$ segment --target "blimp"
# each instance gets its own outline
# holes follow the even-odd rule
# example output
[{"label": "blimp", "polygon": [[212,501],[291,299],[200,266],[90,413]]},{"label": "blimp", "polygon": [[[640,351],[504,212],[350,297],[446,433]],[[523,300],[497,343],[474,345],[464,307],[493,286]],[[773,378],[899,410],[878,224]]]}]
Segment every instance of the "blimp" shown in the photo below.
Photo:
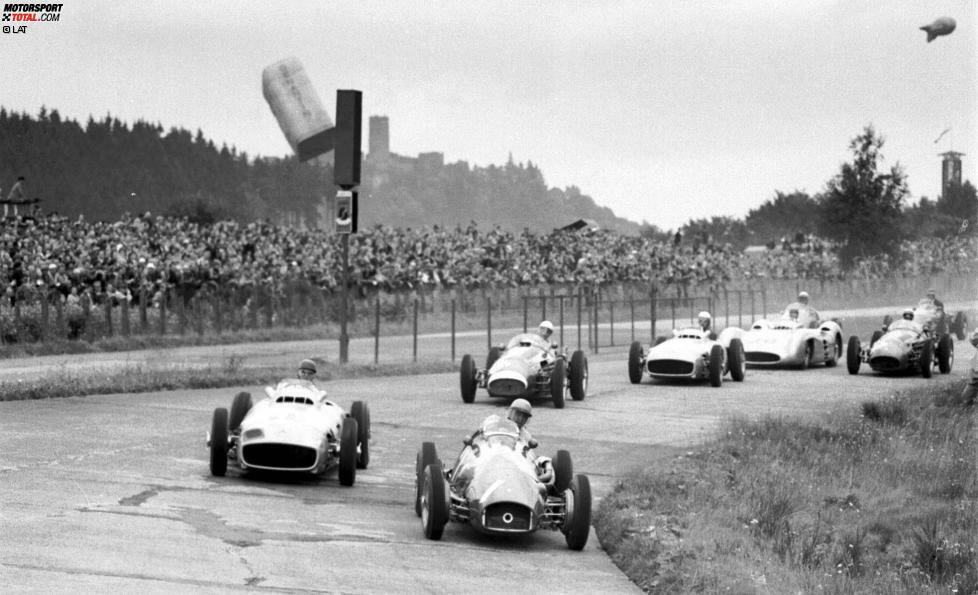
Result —
[{"label": "blimp", "polygon": [[940,17],[930,24],[921,27],[919,28],[927,33],[927,41],[928,43],[940,36],[948,35],[953,32],[956,26],[956,22],[953,18],[947,17]]}]

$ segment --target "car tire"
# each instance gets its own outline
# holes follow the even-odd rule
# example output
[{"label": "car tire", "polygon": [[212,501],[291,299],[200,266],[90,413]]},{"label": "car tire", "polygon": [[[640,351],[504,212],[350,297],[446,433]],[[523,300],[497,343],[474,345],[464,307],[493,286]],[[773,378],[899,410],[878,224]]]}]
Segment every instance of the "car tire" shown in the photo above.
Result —
[{"label": "car tire", "polygon": [[426,538],[432,540],[440,540],[443,534],[444,527],[448,520],[449,514],[446,482],[443,473],[441,465],[436,462],[425,467],[423,474],[423,486],[421,508],[421,515],[423,530]]},{"label": "car tire", "polygon": [[357,448],[358,426],[357,421],[351,417],[346,417],[343,421],[341,431],[339,465],[338,475],[339,477],[339,483],[343,486],[351,486],[355,483],[357,464]]},{"label": "car tire", "polygon": [[358,429],[357,439],[359,452],[356,465],[358,469],[367,469],[370,459],[369,443],[370,435],[370,415],[369,408],[365,402],[361,401],[353,401],[351,409],[351,416],[357,421]]},{"label": "car tire", "polygon": [[499,358],[502,352],[501,348],[497,346],[492,346],[489,350],[487,357],[486,364],[486,370],[488,371],[492,366]]},{"label": "car tire", "polygon": [[569,504],[562,528],[568,548],[572,550],[579,551],[583,549],[587,543],[590,531],[591,513],[591,493],[588,476],[580,474],[574,477],[568,489],[565,493]]},{"label": "car tire", "polygon": [[869,347],[872,348],[877,340],[882,337],[883,333],[884,334],[882,330],[877,330],[873,332],[873,333],[870,340],[870,343]]},{"label": "car tire", "polygon": [[926,340],[922,349],[919,363],[921,373],[924,378],[931,378],[933,373],[934,346],[932,340]]},{"label": "car tire", "polygon": [[566,450],[558,450],[553,460],[554,474],[554,488],[557,493],[563,493],[569,486],[573,478],[573,465],[570,453]]},{"label": "car tire", "polygon": [[252,401],[251,394],[247,392],[239,392],[233,400],[230,411],[229,424],[229,431],[233,432],[239,429],[242,422],[252,407]]},{"label": "car tire", "polygon": [[462,359],[460,369],[460,381],[461,397],[464,403],[474,403],[477,386],[476,379],[476,371],[474,361],[471,355],[465,354]]},{"label": "car tire", "polygon": [[951,335],[945,334],[940,339],[938,344],[937,353],[938,368],[941,374],[949,374],[952,368],[954,359],[954,345]]},{"label": "car tire", "polygon": [[714,344],[711,349],[709,359],[709,368],[708,373],[711,386],[716,387],[721,386],[724,369],[724,350],[722,346],[718,344]]},{"label": "car tire", "polygon": [[212,424],[210,438],[210,470],[212,475],[222,477],[226,474],[228,462],[228,410],[225,408],[216,408],[213,413]]},{"label": "car tire", "polygon": [[813,345],[811,339],[805,342],[803,355],[802,360],[800,363],[799,367],[801,370],[805,370],[809,368],[811,364],[813,356]]},{"label": "car tire", "polygon": [[581,349],[573,352],[569,367],[570,389],[570,393],[573,400],[580,401],[585,400],[588,380],[588,361]]},{"label": "car tire", "polygon": [[833,367],[837,366],[840,357],[842,353],[843,344],[841,334],[837,334],[833,346],[834,354],[825,360],[826,367]]},{"label": "car tire", "polygon": [[565,387],[566,373],[565,360],[558,358],[556,361],[550,377],[550,391],[553,401],[555,409],[562,409],[565,405]]},{"label": "car tire", "polygon": [[745,351],[741,339],[733,337],[727,350],[728,356],[728,367],[730,371],[731,377],[734,381],[741,382],[744,380],[746,373],[746,360]]},{"label": "car tire", "polygon": [[643,350],[640,342],[636,341],[631,344],[629,352],[628,369],[629,380],[633,384],[638,384],[642,381],[643,372],[642,368]]},{"label": "car tire", "polygon": [[418,452],[416,458],[416,488],[415,511],[417,516],[421,517],[422,511],[421,507],[422,503],[422,492],[424,485],[424,471],[430,464],[439,463],[435,444],[432,442],[423,442],[421,448]]},{"label": "car tire", "polygon": [[858,374],[861,363],[861,346],[859,338],[854,335],[850,337],[846,351],[846,357],[847,369],[850,375]]}]

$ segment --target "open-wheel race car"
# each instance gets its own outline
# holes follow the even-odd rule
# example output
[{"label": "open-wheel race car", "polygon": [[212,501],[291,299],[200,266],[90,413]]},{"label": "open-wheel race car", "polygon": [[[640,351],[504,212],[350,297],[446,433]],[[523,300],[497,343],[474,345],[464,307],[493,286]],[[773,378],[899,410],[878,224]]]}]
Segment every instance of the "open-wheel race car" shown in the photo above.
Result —
[{"label": "open-wheel race car", "polygon": [[790,367],[805,369],[814,364],[823,363],[829,367],[836,366],[843,351],[843,338],[841,326],[836,320],[819,320],[817,313],[801,303],[790,303],[776,320],[761,319],[754,322],[749,330],[737,329],[726,329],[743,342],[747,364],[752,367]]},{"label": "open-wheel race car", "polygon": [[469,524],[479,532],[494,535],[512,535],[529,534],[541,529],[560,530],[564,535],[567,546],[573,550],[583,550],[589,537],[591,514],[591,495],[588,477],[582,474],[574,475],[569,451],[558,450],[552,462],[546,464],[542,475],[532,449],[537,444],[520,439],[520,430],[513,421],[493,415],[488,418],[473,437],[468,438],[452,469],[445,469],[432,442],[424,442],[416,457],[416,490],[415,511],[421,518],[424,534],[428,539],[440,540],[449,521]]},{"label": "open-wheel race car", "polygon": [[478,387],[486,388],[491,397],[518,398],[551,397],[555,408],[564,408],[568,391],[573,400],[583,400],[586,396],[588,377],[588,362],[582,350],[575,350],[568,361],[566,350],[562,351],[542,337],[533,333],[522,333],[515,336],[504,346],[495,346],[490,349],[485,368],[477,368],[472,355],[464,354],[460,368],[460,386],[462,400],[466,403],[473,403]]},{"label": "open-wheel race car", "polygon": [[244,471],[248,470],[305,474],[321,474],[337,466],[340,485],[354,485],[357,469],[366,469],[369,463],[370,417],[368,405],[362,401],[354,401],[349,413],[326,398],[326,393],[309,380],[284,379],[274,387],[265,387],[266,398],[254,403],[249,392],[241,392],[235,396],[230,410],[220,407],[214,410],[211,429],[207,436],[207,444],[210,450],[210,471],[215,476],[225,476],[230,460]]},{"label": "open-wheel race car", "polygon": [[921,312],[919,306],[914,312],[913,320],[900,319],[890,322],[889,317],[885,320],[885,330],[875,330],[868,345],[863,345],[858,336],[851,336],[848,342],[846,359],[848,372],[854,375],[858,373],[862,363],[868,363],[873,371],[884,374],[921,373],[924,378],[931,378],[935,369],[943,374],[949,373],[953,367],[954,355],[954,345],[950,333],[939,334],[930,312]]},{"label": "open-wheel race car", "polygon": [[923,326],[926,331],[936,335],[953,334],[958,340],[964,340],[967,334],[968,317],[962,310],[952,316],[944,310],[943,306],[938,306],[930,298],[922,298],[913,309],[913,321]]},{"label": "open-wheel race car", "polygon": [[740,339],[735,337],[725,329],[715,341],[710,333],[697,328],[674,329],[672,338],[659,337],[653,347],[646,351],[640,342],[634,341],[629,348],[628,373],[631,383],[639,384],[647,373],[651,378],[670,379],[686,378],[696,380],[708,379],[713,387],[721,386],[723,377],[728,373],[734,381],[743,381],[746,371],[743,346]]}]

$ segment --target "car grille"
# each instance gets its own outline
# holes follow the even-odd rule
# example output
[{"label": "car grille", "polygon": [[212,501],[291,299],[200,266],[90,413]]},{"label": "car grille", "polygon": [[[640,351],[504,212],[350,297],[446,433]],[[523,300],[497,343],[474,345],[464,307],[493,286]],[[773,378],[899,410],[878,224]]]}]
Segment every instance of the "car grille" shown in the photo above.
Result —
[{"label": "car grille", "polygon": [[523,394],[525,388],[522,382],[514,379],[498,379],[500,380],[495,380],[490,383],[488,389],[491,395],[496,396],[517,396]]},{"label": "car grille", "polygon": [[650,373],[668,375],[689,375],[693,373],[694,367],[694,363],[680,360],[672,360],[664,359],[662,360],[653,360],[648,363],[648,369]]},{"label": "car grille", "polygon": [[871,368],[878,371],[892,371],[900,368],[900,363],[897,358],[886,356],[879,356],[871,359],[870,364]]},{"label": "car grille", "polygon": [[483,526],[487,529],[497,531],[526,532],[531,530],[531,520],[532,514],[529,508],[515,503],[504,502],[488,506],[483,513]]},{"label": "car grille", "polygon": [[312,448],[289,444],[273,443],[244,445],[242,456],[245,466],[280,469],[311,469],[316,465],[317,451]]},{"label": "car grille", "polygon": [[749,351],[745,353],[745,361],[751,363],[775,363],[780,361],[780,357],[776,354],[768,352]]}]

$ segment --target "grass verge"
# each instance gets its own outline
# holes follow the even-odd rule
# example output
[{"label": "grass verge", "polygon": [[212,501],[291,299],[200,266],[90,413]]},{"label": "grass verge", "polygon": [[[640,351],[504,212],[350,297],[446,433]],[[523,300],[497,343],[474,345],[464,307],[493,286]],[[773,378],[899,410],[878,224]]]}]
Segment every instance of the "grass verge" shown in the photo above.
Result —
[{"label": "grass verge", "polygon": [[[272,384],[295,373],[293,369],[286,370],[279,366],[245,366],[242,357],[227,358],[220,366],[193,366],[153,364],[132,364],[118,370],[104,373],[88,372],[81,374],[72,373],[63,368],[44,376],[33,378],[28,381],[0,382],[0,401],[54,398],[103,394],[150,392],[183,389],[203,389],[236,386]],[[451,372],[456,367],[449,362],[423,362],[404,364],[373,365],[337,364],[314,358],[317,362],[319,380],[326,381],[337,379]]]},{"label": "grass verge", "polygon": [[978,593],[978,492],[976,407],[959,404],[960,382],[863,403],[857,410],[836,411],[814,420],[779,417],[728,420],[716,440],[679,456],[652,463],[623,481],[601,502],[594,521],[600,541],[618,566],[643,590],[654,593],[729,592],[738,593]]}]

